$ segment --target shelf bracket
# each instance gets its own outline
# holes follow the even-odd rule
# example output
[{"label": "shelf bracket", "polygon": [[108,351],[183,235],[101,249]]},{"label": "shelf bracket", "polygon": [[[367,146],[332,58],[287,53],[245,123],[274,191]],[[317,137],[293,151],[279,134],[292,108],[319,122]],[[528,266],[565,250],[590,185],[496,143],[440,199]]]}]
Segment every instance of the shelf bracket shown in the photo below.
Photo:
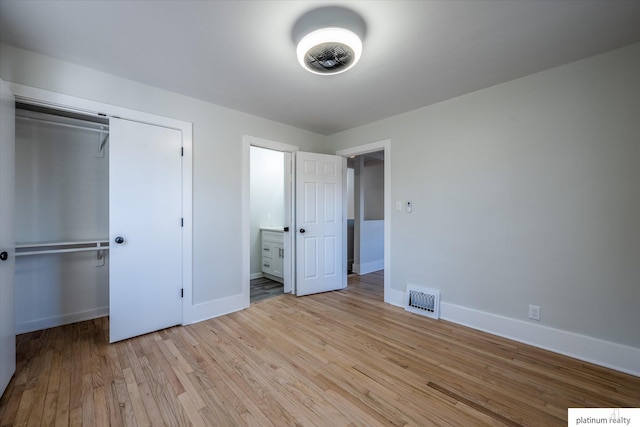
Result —
[{"label": "shelf bracket", "polygon": [[109,134],[107,130],[107,132],[103,132],[103,130],[100,130],[99,133],[98,149],[96,154],[95,157],[98,158],[104,158],[105,156],[105,147],[109,137]]},{"label": "shelf bracket", "polygon": [[101,249],[96,251],[96,258],[94,262],[94,266],[97,267],[101,267],[105,265],[105,249]]}]

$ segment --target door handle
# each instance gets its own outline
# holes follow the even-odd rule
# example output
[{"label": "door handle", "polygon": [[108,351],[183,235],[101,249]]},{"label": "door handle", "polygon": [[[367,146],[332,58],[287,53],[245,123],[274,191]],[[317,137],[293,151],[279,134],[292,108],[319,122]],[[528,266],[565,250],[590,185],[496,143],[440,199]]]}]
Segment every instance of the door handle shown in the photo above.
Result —
[{"label": "door handle", "polygon": [[1,252],[0,253],[0,260],[5,261],[8,259],[8,252],[4,251],[3,251]]},{"label": "door handle", "polygon": [[303,228],[300,228],[299,232],[303,234],[307,231]]},{"label": "door handle", "polygon": [[124,243],[124,238],[120,236],[119,236],[114,239],[114,240],[116,244],[120,244]]}]

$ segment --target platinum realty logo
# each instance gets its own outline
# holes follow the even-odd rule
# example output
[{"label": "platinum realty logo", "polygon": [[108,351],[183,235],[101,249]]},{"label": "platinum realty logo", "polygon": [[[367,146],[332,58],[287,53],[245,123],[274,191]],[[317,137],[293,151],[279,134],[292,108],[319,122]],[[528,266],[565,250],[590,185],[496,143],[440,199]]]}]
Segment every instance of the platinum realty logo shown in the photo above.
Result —
[{"label": "platinum realty logo", "polygon": [[602,426],[617,426],[640,427],[640,408],[568,408],[568,427],[601,425]]}]

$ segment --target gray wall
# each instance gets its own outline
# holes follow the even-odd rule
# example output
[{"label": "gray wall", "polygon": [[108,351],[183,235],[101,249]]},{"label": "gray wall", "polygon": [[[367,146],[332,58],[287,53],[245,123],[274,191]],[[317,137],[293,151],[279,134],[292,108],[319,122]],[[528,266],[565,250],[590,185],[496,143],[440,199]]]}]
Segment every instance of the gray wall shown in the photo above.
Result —
[{"label": "gray wall", "polygon": [[413,200],[413,213],[391,211],[391,287],[402,292],[408,282],[441,289],[443,302],[526,321],[529,304],[541,305],[542,325],[639,348],[640,302],[640,43],[629,47],[600,55],[330,136],[327,140],[334,151],[390,138],[391,142],[391,200]]},{"label": "gray wall", "polygon": [[384,161],[369,161],[365,160],[364,171],[363,169],[361,181],[364,181],[364,220],[384,220]]}]

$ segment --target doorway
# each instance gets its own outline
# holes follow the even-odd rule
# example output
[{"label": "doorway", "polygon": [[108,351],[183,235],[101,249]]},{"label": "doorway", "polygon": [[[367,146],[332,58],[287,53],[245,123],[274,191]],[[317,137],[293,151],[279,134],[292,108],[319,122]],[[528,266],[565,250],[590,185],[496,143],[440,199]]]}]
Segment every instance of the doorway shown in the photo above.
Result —
[{"label": "doorway", "polygon": [[[256,146],[275,150],[298,155],[298,147],[252,136],[246,135],[243,138],[242,150],[243,154],[242,215],[242,283],[243,308],[248,308],[250,304],[251,258],[250,245],[251,241],[250,168],[250,151],[252,146]],[[337,170],[343,170],[346,176],[346,159],[351,156],[383,151],[385,160],[384,167],[384,218],[390,218],[391,211],[390,194],[390,139],[339,151],[335,155],[344,158],[343,165]],[[384,274],[384,301],[390,303],[395,295],[391,295],[389,275],[390,267],[389,233],[390,233],[389,221],[384,222]],[[336,253],[344,254],[347,252],[346,223],[345,219],[344,224],[344,232],[340,234],[339,241],[343,242],[342,249]],[[285,272],[291,272],[293,278],[296,275],[294,257],[285,255],[285,262],[290,261],[290,268],[285,267]],[[347,287],[347,272],[346,261],[343,265],[341,274],[343,281],[342,287]],[[344,186],[343,190],[345,211],[341,217],[346,219],[346,179],[344,179]],[[289,233],[285,233],[285,243],[292,244],[293,229]],[[286,211],[293,216],[293,202],[291,209]],[[301,230],[295,230],[296,235],[305,231]],[[291,293],[297,293],[295,289],[291,289]],[[293,225],[293,220],[286,222]],[[285,249],[285,254],[292,252]],[[285,282],[285,293],[287,292]]]},{"label": "doorway", "polygon": [[250,263],[251,267],[250,276],[250,304],[284,293],[284,228],[286,224],[285,205],[285,156],[284,152],[258,146],[250,146]]},{"label": "doorway", "polygon": [[363,275],[384,270],[384,150],[352,156],[347,159],[348,241],[348,271],[353,274]]},{"label": "doorway", "polygon": [[[382,259],[384,291],[384,302],[392,303],[403,295],[395,295],[390,286],[391,259],[390,244],[391,199],[391,140],[380,141],[354,147],[337,151],[336,154],[343,157],[356,159],[361,156],[373,153],[378,153],[373,156],[383,159],[383,164],[382,168],[383,174],[383,185],[382,192],[383,206],[382,223],[377,225],[381,225],[383,229]],[[360,250],[355,248],[355,217],[354,219],[354,266],[364,272],[372,268],[379,270],[379,260],[371,264],[362,263],[362,258],[360,258],[360,265],[356,265],[356,259],[355,254]],[[345,238],[345,249],[347,245],[347,241]],[[360,160],[364,163],[364,157]],[[355,192],[355,181],[354,183],[354,194]]]},{"label": "doorway", "polygon": [[243,293],[246,297],[244,307],[272,296],[295,292],[293,285],[293,275],[294,271],[292,250],[293,246],[290,228],[293,213],[292,200],[293,183],[292,178],[292,153],[297,152],[298,147],[264,139],[245,135],[243,139],[243,231],[242,235],[243,253]]}]

